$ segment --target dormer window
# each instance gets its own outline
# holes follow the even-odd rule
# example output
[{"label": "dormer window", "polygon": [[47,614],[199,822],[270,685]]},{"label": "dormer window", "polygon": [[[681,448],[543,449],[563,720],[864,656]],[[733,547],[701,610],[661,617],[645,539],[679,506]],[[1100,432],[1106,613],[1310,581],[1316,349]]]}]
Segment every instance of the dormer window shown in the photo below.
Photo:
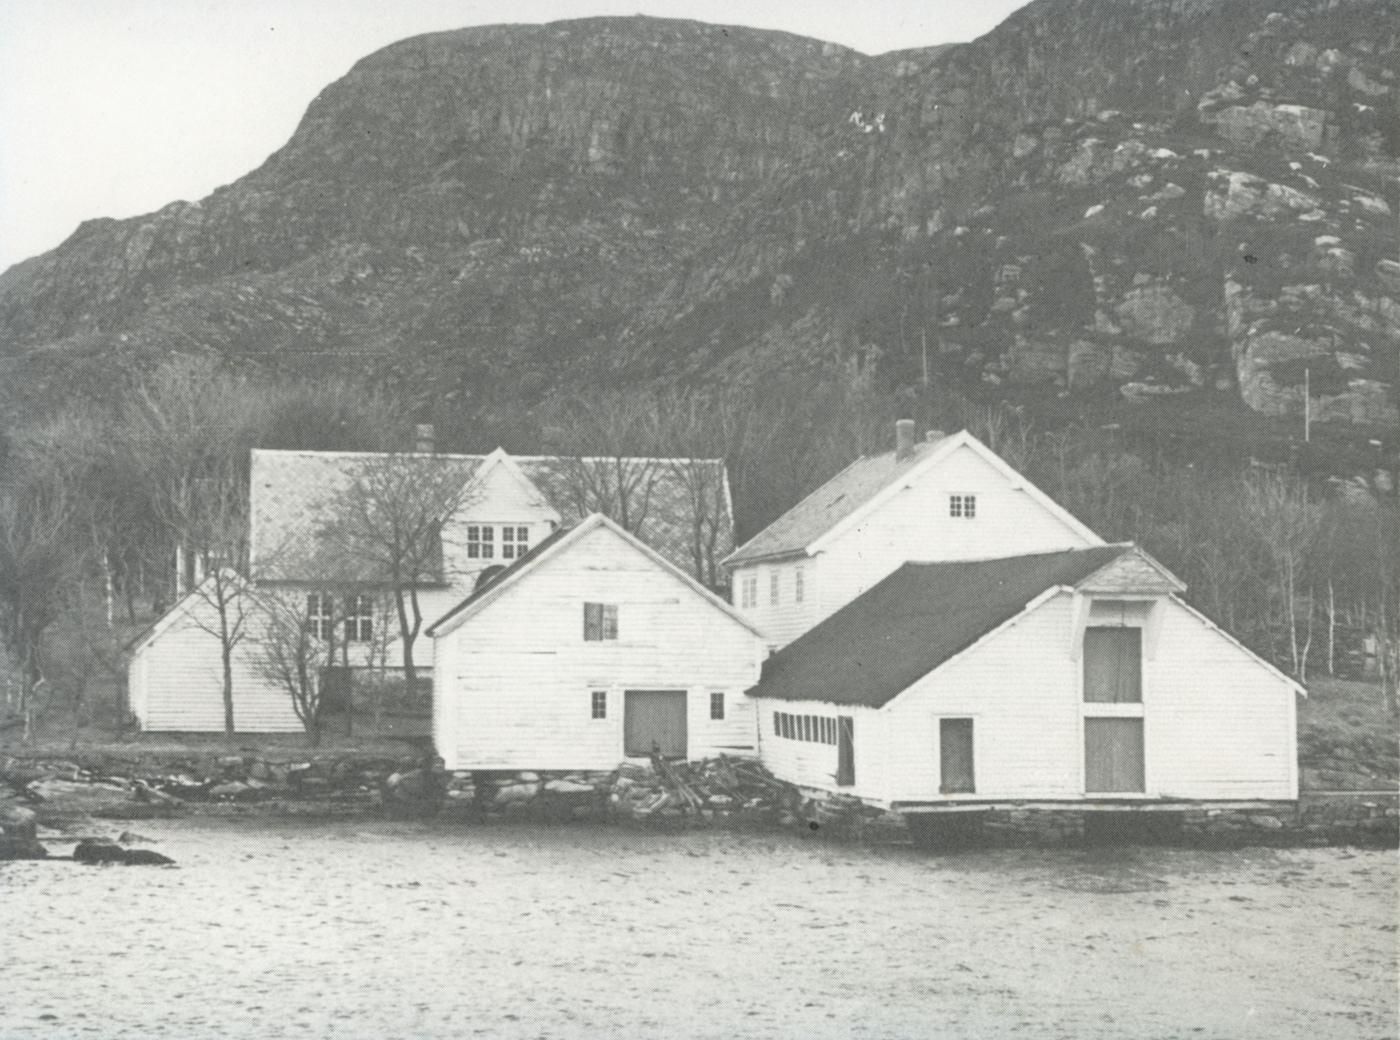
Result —
[{"label": "dormer window", "polygon": [[971,519],[976,517],[976,494],[951,494],[949,498],[949,516],[953,518]]},{"label": "dormer window", "polygon": [[488,525],[467,525],[467,557],[474,559],[494,559],[494,528]]},{"label": "dormer window", "polygon": [[525,526],[504,526],[501,530],[501,554],[503,559],[515,559],[527,554],[529,546],[529,528]]}]

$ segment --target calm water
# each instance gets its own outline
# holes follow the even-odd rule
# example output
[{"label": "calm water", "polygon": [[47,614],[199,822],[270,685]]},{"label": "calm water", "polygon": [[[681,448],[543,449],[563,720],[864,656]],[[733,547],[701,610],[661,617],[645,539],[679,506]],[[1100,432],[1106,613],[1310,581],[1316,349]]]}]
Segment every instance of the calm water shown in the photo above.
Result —
[{"label": "calm water", "polygon": [[712,833],[664,835],[582,828],[191,820],[134,826],[180,863],[175,869],[91,868],[55,863],[0,864],[0,1037],[576,1037],[604,1035],[716,1037],[1227,1037],[1390,1038],[1396,1035],[1396,859],[1382,851],[1001,851],[938,857],[900,848],[858,849],[793,838]]}]

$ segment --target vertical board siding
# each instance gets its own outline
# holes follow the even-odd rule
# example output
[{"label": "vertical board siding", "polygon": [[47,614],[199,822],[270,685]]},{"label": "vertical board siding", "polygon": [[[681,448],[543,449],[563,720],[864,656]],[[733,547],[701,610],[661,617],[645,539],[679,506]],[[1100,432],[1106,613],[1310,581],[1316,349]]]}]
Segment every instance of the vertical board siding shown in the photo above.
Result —
[{"label": "vertical board siding", "polygon": [[[440,751],[451,768],[610,769],[623,758],[624,694],[626,690],[686,690],[688,757],[755,753],[754,708],[742,692],[757,681],[765,641],[610,530],[599,527],[517,581],[437,640],[444,665],[435,672],[443,728],[436,733]],[[583,603],[610,603],[618,606],[618,640],[583,641]],[[593,690],[607,691],[607,718],[591,718]],[[710,719],[710,694],[725,693],[725,719]]]},{"label": "vertical board siding", "polygon": [[[1082,662],[1071,655],[1072,597],[1068,593],[1049,600],[919,682],[883,709],[889,737],[884,751],[891,800],[931,801],[940,799],[939,718],[962,715],[975,720],[977,798],[1080,798],[1084,796],[1084,718],[1137,706],[1084,704],[1081,693]],[[1296,797],[1294,694],[1288,683],[1174,600],[1167,602],[1156,654],[1143,662],[1143,705],[1147,795],[1191,799],[1291,799]],[[1131,626],[1141,625],[1148,612],[1140,605],[1091,610],[1092,623],[1105,624],[1116,618]]]}]

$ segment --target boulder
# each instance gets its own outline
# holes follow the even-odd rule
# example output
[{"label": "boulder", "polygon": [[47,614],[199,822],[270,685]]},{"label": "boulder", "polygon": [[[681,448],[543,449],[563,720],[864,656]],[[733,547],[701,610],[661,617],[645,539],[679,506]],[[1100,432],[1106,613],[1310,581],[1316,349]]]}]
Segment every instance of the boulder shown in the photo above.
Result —
[{"label": "boulder", "polygon": [[557,794],[590,794],[595,791],[595,787],[589,784],[567,779],[555,779],[547,782],[544,786],[545,791]]},{"label": "boulder", "polygon": [[74,849],[72,859],[76,862],[91,865],[115,864],[122,865],[172,865],[175,861],[160,853],[147,849],[128,849],[106,839],[86,838],[79,841]]},{"label": "boulder", "polygon": [[0,835],[0,861],[27,860],[43,859],[49,854],[43,845],[34,838],[7,834]]},{"label": "boulder", "polygon": [[37,831],[36,814],[29,808],[9,802],[0,802],[0,835],[8,839],[35,838]]}]

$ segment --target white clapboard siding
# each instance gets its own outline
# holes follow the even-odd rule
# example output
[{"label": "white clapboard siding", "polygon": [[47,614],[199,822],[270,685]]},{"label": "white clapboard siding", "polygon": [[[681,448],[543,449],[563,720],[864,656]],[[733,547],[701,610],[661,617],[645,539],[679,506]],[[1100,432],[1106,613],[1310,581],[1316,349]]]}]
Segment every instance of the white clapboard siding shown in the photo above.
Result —
[{"label": "white clapboard siding", "polygon": [[[1070,651],[1075,632],[1073,597],[1065,592],[1027,613],[920,681],[887,705],[889,800],[939,800],[939,718],[966,717],[973,719],[976,792],[966,798],[1083,799],[1084,716],[1111,713],[1118,707],[1082,704],[1082,660]],[[1166,599],[1160,633],[1142,661],[1146,796],[1191,799],[1290,799],[1296,797],[1295,695],[1291,684],[1174,599]],[[1148,613],[1139,606],[1095,605],[1090,622],[1142,626]]]},{"label": "white clapboard siding", "polygon": [[[196,623],[185,611],[193,612],[212,628],[213,606],[197,599],[176,608],[180,612],[135,651],[128,670],[128,690],[131,708],[143,730],[153,732],[223,732],[224,724],[220,638]],[[288,693],[258,675],[251,642],[257,634],[249,622],[249,642],[237,647],[233,659],[234,722],[237,733],[302,732]]]},{"label": "white clapboard siding", "polygon": [[[816,557],[819,583],[819,603],[812,625],[851,601],[905,563],[992,558],[1085,547],[1102,542],[1090,540],[1033,497],[975,451],[962,445],[859,521],[824,545]],[[976,495],[976,515],[971,519],[949,516],[949,495]]]},{"label": "white clapboard siding", "polygon": [[[863,706],[838,705],[816,701],[790,701],[764,698],[756,700],[759,726],[759,743],[762,762],[776,777],[804,788],[841,793],[872,800],[884,799],[886,781],[885,757],[886,721],[879,711]],[[775,733],[774,715],[779,712],[835,719],[844,715],[853,719],[855,784],[837,786],[838,745],[781,737]]]},{"label": "white clapboard siding", "polygon": [[[450,768],[609,769],[623,758],[623,705],[627,690],[687,690],[688,756],[756,753],[753,708],[742,693],[756,681],[766,649],[763,638],[609,527],[595,526],[507,584],[455,627],[449,627],[437,637],[435,742]],[[584,641],[584,602],[617,604],[618,640]],[[607,717],[591,718],[591,691],[608,691]],[[725,693],[726,719],[710,720],[710,692]]]},{"label": "white clapboard siding", "polygon": [[[775,649],[784,646],[815,625],[821,616],[818,583],[819,559],[803,558],[797,560],[787,559],[741,567],[735,570],[731,593],[736,608],[763,631]],[[752,606],[742,606],[743,581],[745,576],[755,576],[757,599]],[[797,570],[802,570],[802,600],[797,599]],[[777,602],[773,597],[773,576],[777,575]]]}]

